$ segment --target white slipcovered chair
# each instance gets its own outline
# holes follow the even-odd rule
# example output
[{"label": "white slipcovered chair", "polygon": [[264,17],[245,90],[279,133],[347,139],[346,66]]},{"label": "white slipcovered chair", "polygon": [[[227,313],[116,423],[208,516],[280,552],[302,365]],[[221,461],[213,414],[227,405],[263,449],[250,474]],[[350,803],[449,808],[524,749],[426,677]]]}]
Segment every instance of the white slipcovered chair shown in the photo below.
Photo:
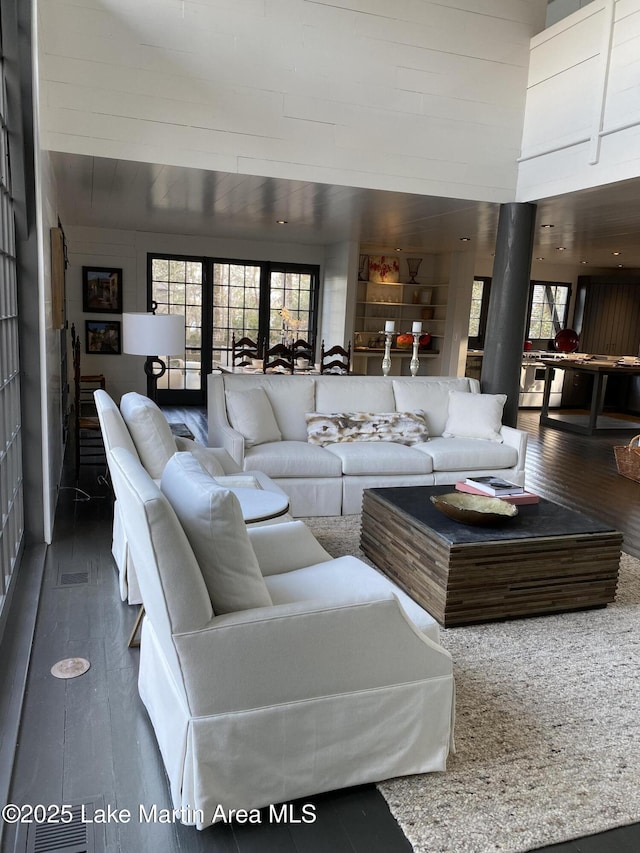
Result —
[{"label": "white slipcovered chair", "polygon": [[[123,395],[120,409],[105,390],[95,390],[94,397],[108,464],[110,448],[123,447],[133,454],[158,484],[168,460],[178,451],[188,451],[194,454],[208,473],[229,487],[249,487],[254,485],[264,492],[275,492],[286,501],[286,493],[264,473],[256,471],[243,471],[224,449],[205,447],[187,438],[175,437],[163,413],[153,401],[143,395],[133,392]],[[117,487],[113,484],[115,494],[112,551],[118,570],[121,599],[137,605],[142,602],[122,523]]]},{"label": "white slipcovered chair", "polygon": [[203,828],[233,808],[253,809],[321,792],[407,774],[444,770],[452,739],[454,690],[451,656],[437,644],[438,627],[430,616],[379,573],[355,557],[331,558],[301,521],[249,529],[242,522],[235,496],[209,479],[190,454],[176,453],[163,472],[161,491],[130,452],[119,448],[110,451],[112,477],[116,481],[123,521],[145,605],[140,654],[139,691],[153,725],[170,784],[173,803],[183,821]]}]

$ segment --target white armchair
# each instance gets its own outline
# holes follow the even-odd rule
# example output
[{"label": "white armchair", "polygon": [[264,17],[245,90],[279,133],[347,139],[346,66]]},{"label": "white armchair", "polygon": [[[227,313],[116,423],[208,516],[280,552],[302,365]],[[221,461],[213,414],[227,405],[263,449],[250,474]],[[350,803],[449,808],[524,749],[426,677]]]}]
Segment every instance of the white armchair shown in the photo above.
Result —
[{"label": "white armchair", "polygon": [[[217,809],[257,808],[320,792],[406,774],[443,770],[452,740],[454,690],[451,657],[430,637],[437,637],[437,624],[384,577],[354,557],[331,560],[301,521],[247,531],[239,515],[235,496],[205,477],[190,454],[176,454],[165,469],[161,491],[134,457],[124,449],[110,450],[112,476],[117,482],[123,520],[145,604],[138,689],[151,718],[170,783],[174,806],[185,821],[201,829],[211,824]],[[209,593],[220,594],[215,584],[228,582],[241,596],[245,573],[250,579],[252,595],[268,596],[264,604],[217,615]],[[261,558],[269,574],[254,574]]]},{"label": "white armchair", "polygon": [[[153,479],[159,482],[167,462],[178,451],[190,451],[210,475],[231,488],[242,489],[247,496],[247,503],[255,517],[259,517],[260,494],[247,491],[255,484],[263,496],[265,504],[271,507],[275,504],[286,511],[288,500],[285,492],[266,475],[257,471],[243,471],[223,448],[206,447],[186,438],[174,437],[164,415],[156,404],[148,398],[134,392],[123,395],[120,409],[105,390],[96,390],[94,396],[108,463],[110,450],[118,446],[127,449],[139,460]],[[118,571],[121,598],[131,604],[141,604],[141,598],[122,522],[117,490],[114,482],[115,495],[112,552]]]}]

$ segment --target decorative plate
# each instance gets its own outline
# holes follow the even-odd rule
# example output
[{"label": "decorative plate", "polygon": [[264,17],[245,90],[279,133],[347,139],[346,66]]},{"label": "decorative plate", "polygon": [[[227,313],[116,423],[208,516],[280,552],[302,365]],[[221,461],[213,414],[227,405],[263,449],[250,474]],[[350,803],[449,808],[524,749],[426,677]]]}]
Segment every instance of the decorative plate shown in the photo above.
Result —
[{"label": "decorative plate", "polygon": [[471,494],[459,492],[454,492],[430,497],[431,501],[436,509],[456,521],[472,525],[494,525],[515,517],[518,513],[518,508],[513,504],[495,497]]}]

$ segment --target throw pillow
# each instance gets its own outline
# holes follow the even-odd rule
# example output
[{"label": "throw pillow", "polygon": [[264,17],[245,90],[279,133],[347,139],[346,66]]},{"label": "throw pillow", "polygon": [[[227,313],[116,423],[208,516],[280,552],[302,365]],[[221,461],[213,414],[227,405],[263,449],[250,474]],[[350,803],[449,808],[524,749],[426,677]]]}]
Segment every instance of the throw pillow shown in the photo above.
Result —
[{"label": "throw pillow", "polygon": [[429,437],[428,428],[423,412],[401,412],[379,413],[351,412],[326,414],[315,412],[306,414],[308,442],[320,446],[341,442],[363,442],[386,441],[407,445],[411,445],[427,441]]},{"label": "throw pillow", "polygon": [[449,395],[449,405],[447,421],[443,433],[443,437],[471,438],[484,439],[499,442],[503,441],[501,434],[503,408],[507,398],[504,394],[491,395],[456,391],[451,391]]},{"label": "throw pillow", "polygon": [[168,423],[165,417],[157,405],[147,397],[135,392],[129,392],[122,396],[120,404],[120,411],[130,433],[143,466],[152,478],[159,480],[166,464],[176,451],[176,443]]},{"label": "throw pillow", "polygon": [[281,440],[281,433],[277,424],[269,398],[262,388],[254,388],[242,391],[238,390],[226,390],[226,397],[227,410],[231,426],[243,435],[247,447]]},{"label": "throw pillow", "polygon": [[249,538],[238,499],[229,489],[219,486],[204,470],[191,453],[176,453],[168,463],[162,475],[161,488],[174,510],[186,534],[199,565],[210,596],[214,612],[218,614],[271,605],[272,601],[261,573],[257,559]]}]

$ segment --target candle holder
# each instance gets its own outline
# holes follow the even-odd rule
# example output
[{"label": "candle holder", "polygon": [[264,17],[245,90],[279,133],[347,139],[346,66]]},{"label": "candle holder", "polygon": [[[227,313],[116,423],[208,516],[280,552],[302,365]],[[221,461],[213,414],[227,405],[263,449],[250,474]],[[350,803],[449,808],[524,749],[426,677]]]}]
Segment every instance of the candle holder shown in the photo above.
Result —
[{"label": "candle holder", "polygon": [[393,338],[393,333],[385,331],[385,345],[384,354],[382,362],[382,372],[384,376],[388,376],[391,366],[391,356],[390,352]]},{"label": "candle holder", "polygon": [[418,354],[420,334],[418,333],[413,333],[412,357],[410,363],[410,372],[412,377],[415,377],[417,375],[419,367],[419,361]]}]

